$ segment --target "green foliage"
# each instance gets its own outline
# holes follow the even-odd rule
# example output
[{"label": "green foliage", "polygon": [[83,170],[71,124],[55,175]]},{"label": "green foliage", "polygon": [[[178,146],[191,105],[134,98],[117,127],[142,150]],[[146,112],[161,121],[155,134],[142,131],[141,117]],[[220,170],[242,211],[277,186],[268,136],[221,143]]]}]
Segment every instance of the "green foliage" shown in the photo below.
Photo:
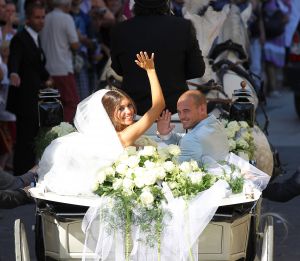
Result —
[{"label": "green foliage", "polygon": [[232,190],[232,193],[237,194],[237,193],[241,193],[243,191],[244,179],[241,177],[235,177],[237,178],[233,178],[228,181],[230,182],[228,182]]},{"label": "green foliage", "polygon": [[35,152],[38,158],[40,159],[43,153],[46,148],[54,139],[58,138],[58,134],[50,131],[52,129],[50,128],[43,128],[41,129],[40,129],[36,138],[35,139]]}]

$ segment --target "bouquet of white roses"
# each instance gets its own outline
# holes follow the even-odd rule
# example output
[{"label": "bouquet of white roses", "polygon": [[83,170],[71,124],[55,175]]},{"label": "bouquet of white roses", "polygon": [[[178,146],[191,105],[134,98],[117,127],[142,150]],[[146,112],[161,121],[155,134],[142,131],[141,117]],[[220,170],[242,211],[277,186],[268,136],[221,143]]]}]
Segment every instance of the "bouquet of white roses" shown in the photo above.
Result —
[{"label": "bouquet of white roses", "polygon": [[55,139],[66,135],[72,132],[76,131],[76,129],[70,124],[66,122],[61,122],[60,124],[49,129],[50,128],[40,130],[35,140],[35,150],[38,158],[41,158],[42,155],[47,146]]},{"label": "bouquet of white roses", "polygon": [[[219,179],[223,179],[227,181],[235,194],[242,191],[243,187],[243,178],[237,174],[239,169],[228,166],[226,168],[220,167],[221,175],[215,175],[204,168],[199,166],[196,161],[183,162],[179,164],[176,157],[181,153],[179,147],[175,145],[170,145],[165,147],[146,146],[139,150],[134,147],[129,147],[125,149],[123,154],[112,165],[99,170],[97,174],[97,179],[94,190],[96,194],[114,199],[113,208],[111,205],[103,208],[101,216],[110,224],[111,228],[117,228],[124,231],[128,243],[128,237],[131,225],[140,227],[141,231],[146,234],[145,240],[148,245],[153,246],[155,242],[159,241],[163,226],[162,222],[163,216],[167,214],[163,207],[171,199],[182,197],[187,201],[193,198],[200,192],[210,188]],[[130,250],[127,242],[126,253]]]},{"label": "bouquet of white roses", "polygon": [[249,126],[247,122],[243,121],[232,121],[222,120],[228,139],[229,145],[229,151],[234,153],[238,155],[246,160],[253,160],[254,158],[254,154],[255,148],[253,136],[252,132],[252,128]]}]

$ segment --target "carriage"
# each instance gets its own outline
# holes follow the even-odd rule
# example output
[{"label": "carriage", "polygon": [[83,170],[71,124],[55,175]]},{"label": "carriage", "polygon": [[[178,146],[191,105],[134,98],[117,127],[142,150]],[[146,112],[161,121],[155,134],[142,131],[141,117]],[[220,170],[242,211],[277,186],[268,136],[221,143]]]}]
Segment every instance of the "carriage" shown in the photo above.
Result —
[{"label": "carriage", "polygon": [[[267,260],[265,261],[273,260],[273,222],[272,217],[268,217],[262,221],[259,213],[261,201],[260,192],[257,191],[252,197],[237,196],[230,198],[225,198],[222,202],[213,218],[198,239],[198,260]],[[81,229],[82,220],[89,206],[95,204],[95,198],[88,197],[60,196],[50,192],[42,194],[39,188],[33,188],[29,191],[35,199],[37,204],[36,211],[36,224],[35,228],[36,240],[36,253],[38,260],[82,260],[83,252],[85,236]],[[15,220],[15,244],[16,260],[30,260],[25,230],[21,220]],[[85,254],[86,260],[93,260],[93,252]]]}]

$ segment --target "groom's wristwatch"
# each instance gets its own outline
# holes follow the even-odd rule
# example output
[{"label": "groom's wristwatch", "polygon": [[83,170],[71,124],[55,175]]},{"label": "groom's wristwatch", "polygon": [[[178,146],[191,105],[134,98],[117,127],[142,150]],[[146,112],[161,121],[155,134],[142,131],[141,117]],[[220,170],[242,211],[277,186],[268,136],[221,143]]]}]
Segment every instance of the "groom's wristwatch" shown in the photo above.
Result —
[{"label": "groom's wristwatch", "polygon": [[156,134],[158,138],[159,137],[161,140],[166,141],[164,140],[169,140],[171,138],[172,134],[172,132],[169,133],[165,135],[160,134],[157,130]]}]

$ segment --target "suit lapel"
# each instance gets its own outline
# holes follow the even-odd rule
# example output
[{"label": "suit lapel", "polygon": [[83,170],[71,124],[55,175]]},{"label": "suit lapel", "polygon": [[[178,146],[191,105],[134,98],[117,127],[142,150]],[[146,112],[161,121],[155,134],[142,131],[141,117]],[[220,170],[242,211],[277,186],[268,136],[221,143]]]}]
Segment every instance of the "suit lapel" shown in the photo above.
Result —
[{"label": "suit lapel", "polygon": [[44,63],[45,59],[45,57],[42,49],[36,45],[35,41],[34,40],[25,28],[23,29],[24,31],[24,38],[27,42],[28,44],[31,48],[34,54],[34,55],[38,56],[39,61],[42,63]]}]

